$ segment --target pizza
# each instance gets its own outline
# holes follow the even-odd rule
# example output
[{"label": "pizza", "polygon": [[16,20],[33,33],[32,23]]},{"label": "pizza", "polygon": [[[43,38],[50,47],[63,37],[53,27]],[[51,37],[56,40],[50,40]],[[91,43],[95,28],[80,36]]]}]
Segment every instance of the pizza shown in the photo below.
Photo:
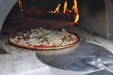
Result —
[{"label": "pizza", "polygon": [[78,42],[79,39],[78,38],[76,35],[69,33],[64,29],[61,30],[61,31],[49,29],[45,29],[41,27],[40,28],[32,29],[27,31],[19,32],[15,34],[9,38],[9,42],[10,42],[15,45],[27,48],[36,49],[43,49],[41,50],[46,49],[58,49],[73,46],[71,45],[77,42]]}]

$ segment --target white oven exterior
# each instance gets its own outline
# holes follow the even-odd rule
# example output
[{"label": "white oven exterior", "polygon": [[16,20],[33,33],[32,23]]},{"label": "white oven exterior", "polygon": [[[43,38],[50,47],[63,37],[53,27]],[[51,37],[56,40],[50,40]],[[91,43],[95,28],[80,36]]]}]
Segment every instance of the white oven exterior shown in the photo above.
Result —
[{"label": "white oven exterior", "polygon": [[8,14],[11,10],[12,8],[18,0],[0,0],[0,31],[1,29],[3,24]]}]

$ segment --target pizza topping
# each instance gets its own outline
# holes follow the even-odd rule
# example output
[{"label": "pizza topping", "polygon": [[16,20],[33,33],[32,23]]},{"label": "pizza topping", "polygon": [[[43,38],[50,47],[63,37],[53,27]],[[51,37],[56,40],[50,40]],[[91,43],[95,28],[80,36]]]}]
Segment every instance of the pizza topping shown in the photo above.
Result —
[{"label": "pizza topping", "polygon": [[15,37],[20,35],[16,34],[12,36],[12,38],[16,38]]},{"label": "pizza topping", "polygon": [[27,31],[22,33],[16,34],[13,36],[12,35],[13,40],[18,40],[18,43],[23,43],[29,45],[27,46],[40,47],[54,47],[52,46],[56,47],[70,44],[75,43],[77,41],[77,37],[72,34],[69,33],[64,30],[66,29],[62,29],[62,31],[58,31],[45,29],[41,28],[36,28],[38,29],[31,29],[31,30],[27,32]]}]

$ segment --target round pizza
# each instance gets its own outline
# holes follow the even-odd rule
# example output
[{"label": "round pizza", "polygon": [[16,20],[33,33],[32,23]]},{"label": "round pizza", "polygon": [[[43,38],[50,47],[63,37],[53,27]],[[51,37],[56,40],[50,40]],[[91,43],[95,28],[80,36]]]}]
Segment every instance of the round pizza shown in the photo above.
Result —
[{"label": "round pizza", "polygon": [[72,46],[72,44],[75,44],[79,40],[77,36],[73,34],[69,33],[63,29],[61,31],[48,29],[45,29],[41,27],[40,28],[32,29],[28,31],[19,32],[10,37],[9,40],[12,44],[23,47],[27,48],[36,49],[43,49],[41,50],[46,49],[44,50],[49,49],[57,49],[64,48]]}]

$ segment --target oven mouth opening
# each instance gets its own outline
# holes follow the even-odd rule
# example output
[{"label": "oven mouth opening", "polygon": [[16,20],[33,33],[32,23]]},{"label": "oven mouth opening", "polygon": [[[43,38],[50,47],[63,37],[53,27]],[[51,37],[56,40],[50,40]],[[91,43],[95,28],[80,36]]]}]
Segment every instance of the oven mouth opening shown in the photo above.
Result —
[{"label": "oven mouth opening", "polygon": [[[51,29],[57,29],[57,30],[65,28],[69,28],[76,25],[77,27],[78,25],[79,18],[78,20],[79,15],[78,11],[78,7],[77,3],[79,3],[75,0],[72,0],[70,5],[70,1],[67,1],[65,0],[61,2],[60,1],[60,0],[59,1],[59,2],[57,2],[54,0],[55,2],[51,5],[54,5],[54,7],[50,8],[52,6],[47,4],[44,6],[44,4],[45,4],[42,0],[42,4],[40,1],[39,5],[33,5],[34,2],[35,4],[35,0],[34,1],[33,3],[30,3],[31,0],[19,0],[12,9],[8,16],[7,17],[4,24],[2,28],[2,34],[6,34],[10,35],[11,33],[11,35],[17,32],[19,32],[32,29],[41,27]],[[45,8],[46,8],[45,6],[48,6],[46,10]],[[8,27],[9,28],[8,30],[10,31],[7,31],[7,29]],[[76,21],[75,23],[73,22]],[[78,18],[77,16],[78,15]]]},{"label": "oven mouth opening", "polygon": [[[61,28],[68,26],[72,27],[75,26],[79,26],[79,28],[91,33],[108,39],[112,38],[113,34],[112,33],[112,21],[111,23],[112,17],[111,17],[112,15],[110,10],[111,8],[111,3],[113,2],[101,0],[99,2],[98,0],[91,2],[93,1],[87,0],[83,1],[81,0],[64,0],[61,2],[57,2],[57,1],[58,0],[54,0],[53,3],[49,5],[49,2],[47,3],[42,0],[42,4],[41,2],[40,0],[37,0],[38,1],[40,1],[39,4],[41,5],[35,5],[39,2],[33,2],[36,4],[31,3],[31,5],[29,5],[30,1],[29,3],[30,0],[27,0],[29,2],[24,2],[25,0],[19,0],[19,3],[15,4],[15,5],[7,17],[7,18],[4,23],[2,29],[2,31],[7,30],[5,26],[7,25],[10,26],[13,24],[16,29],[14,30],[18,29],[19,25],[20,24],[24,26],[19,30],[17,31],[27,30],[31,28],[34,28],[42,26],[42,27],[53,28],[53,29],[58,27]],[[79,17],[78,24],[76,23],[74,23],[74,13],[77,18],[77,14],[81,15]],[[75,8],[71,14],[68,12],[72,11],[72,7],[75,6],[77,6],[77,10],[76,12]],[[46,5],[50,6],[48,7],[46,12]],[[59,7],[59,12],[55,9],[58,9]],[[50,9],[51,5],[53,5],[52,9],[51,7]],[[43,6],[43,8],[40,8],[40,6]],[[76,5],[76,1],[77,1],[77,5]],[[48,1],[52,1],[53,0],[51,0]],[[65,11],[64,9],[65,6]],[[32,25],[34,26],[29,26]],[[36,0],[32,0],[35,1]],[[60,5],[61,3],[61,7]],[[75,10],[75,14],[74,12]],[[76,17],[75,19],[77,19]]]}]

